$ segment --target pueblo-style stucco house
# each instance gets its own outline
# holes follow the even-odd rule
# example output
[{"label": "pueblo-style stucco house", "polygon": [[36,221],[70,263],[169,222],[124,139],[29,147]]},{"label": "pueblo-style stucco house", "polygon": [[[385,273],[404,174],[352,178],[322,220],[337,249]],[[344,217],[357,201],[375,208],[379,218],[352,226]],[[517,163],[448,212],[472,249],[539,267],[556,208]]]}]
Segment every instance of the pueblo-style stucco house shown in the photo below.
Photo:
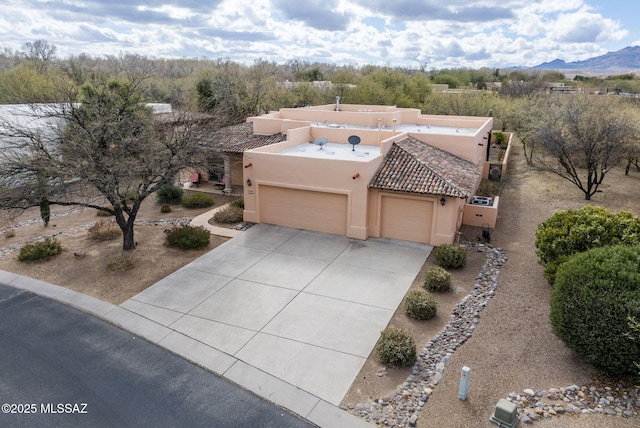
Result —
[{"label": "pueblo-style stucco house", "polygon": [[222,148],[226,161],[225,176],[227,183],[238,182],[241,175],[244,188],[244,221],[267,223],[339,234],[352,238],[365,240],[369,237],[385,237],[437,245],[453,242],[463,221],[463,212],[469,205],[481,181],[493,122],[492,117],[471,117],[422,115],[420,110],[385,106],[348,105],[336,104],[282,110],[247,119],[247,123],[230,128]]}]

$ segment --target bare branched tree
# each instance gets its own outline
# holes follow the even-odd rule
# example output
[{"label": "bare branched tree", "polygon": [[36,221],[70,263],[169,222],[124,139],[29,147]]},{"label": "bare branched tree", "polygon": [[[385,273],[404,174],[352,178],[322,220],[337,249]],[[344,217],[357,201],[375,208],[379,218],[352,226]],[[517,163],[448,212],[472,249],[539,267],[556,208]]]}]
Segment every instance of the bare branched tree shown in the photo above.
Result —
[{"label": "bare branched tree", "polygon": [[536,96],[512,99],[508,104],[505,112],[502,118],[505,125],[516,134],[522,145],[524,157],[528,165],[531,165],[536,154],[536,148],[537,124],[534,118],[544,114],[546,108],[545,106],[549,101],[549,95],[540,93]]},{"label": "bare branched tree", "polygon": [[576,185],[584,194],[585,200],[589,200],[597,191],[609,171],[627,157],[637,132],[635,123],[615,97],[575,95],[560,95],[552,97],[544,109],[539,109],[536,117],[532,117],[536,126],[535,138],[540,149],[536,154],[534,162],[535,166],[558,175]]},{"label": "bare branched tree", "polygon": [[549,86],[549,84],[542,77],[533,75],[535,76],[528,76],[526,80],[522,79],[515,79],[509,80],[503,83],[500,92],[504,96],[515,98],[526,97],[531,98],[547,91]]},{"label": "bare branched tree", "polygon": [[28,42],[23,45],[24,51],[23,55],[26,59],[34,63],[37,71],[40,72],[45,72],[48,68],[50,64],[55,58],[57,47],[53,44],[48,43],[46,40],[39,39],[34,42]]},{"label": "bare branched tree", "polygon": [[205,144],[209,124],[205,115],[169,113],[159,116],[142,102],[136,88],[140,82],[116,81],[97,81],[78,90],[70,89],[66,94],[65,103],[53,105],[37,105],[26,107],[17,119],[0,122],[0,144],[3,148],[0,158],[0,206],[4,208],[26,208],[40,205],[44,199],[51,205],[81,206],[104,211],[113,215],[123,234],[123,250],[135,249],[134,223],[142,202],[162,185],[173,183],[177,174],[185,167],[196,166],[205,159]]}]

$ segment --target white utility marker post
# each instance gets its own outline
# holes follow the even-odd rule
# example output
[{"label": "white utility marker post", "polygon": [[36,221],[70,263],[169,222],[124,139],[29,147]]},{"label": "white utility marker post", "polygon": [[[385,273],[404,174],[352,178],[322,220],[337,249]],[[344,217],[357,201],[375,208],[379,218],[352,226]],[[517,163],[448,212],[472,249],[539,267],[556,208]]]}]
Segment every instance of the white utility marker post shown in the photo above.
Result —
[{"label": "white utility marker post", "polygon": [[459,391],[458,395],[460,400],[466,400],[469,384],[469,378],[471,369],[464,365],[461,371]]}]

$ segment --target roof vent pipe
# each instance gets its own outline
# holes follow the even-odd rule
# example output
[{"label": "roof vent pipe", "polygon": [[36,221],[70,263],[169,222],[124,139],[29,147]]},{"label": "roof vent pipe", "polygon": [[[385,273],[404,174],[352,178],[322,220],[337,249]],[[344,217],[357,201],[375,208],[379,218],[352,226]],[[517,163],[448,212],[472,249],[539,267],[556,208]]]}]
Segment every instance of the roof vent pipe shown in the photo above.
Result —
[{"label": "roof vent pipe", "polygon": [[340,96],[336,96],[335,98],[336,100],[336,104],[335,111],[340,111],[340,106],[339,104],[340,100]]}]

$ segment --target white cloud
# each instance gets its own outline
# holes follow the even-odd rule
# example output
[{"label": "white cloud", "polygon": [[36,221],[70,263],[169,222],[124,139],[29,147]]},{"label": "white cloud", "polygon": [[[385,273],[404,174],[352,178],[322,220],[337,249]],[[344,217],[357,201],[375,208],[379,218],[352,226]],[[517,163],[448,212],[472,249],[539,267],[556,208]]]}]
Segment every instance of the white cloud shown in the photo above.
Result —
[{"label": "white cloud", "polygon": [[601,42],[610,39],[614,40],[623,38],[627,35],[626,31],[620,28],[620,24],[612,20],[603,18],[600,14],[591,13],[587,7],[583,7],[578,11],[574,13],[563,13],[559,15],[557,20],[550,25],[550,37],[562,42],[577,43],[586,43]]},{"label": "white cloud", "polygon": [[408,65],[427,62],[430,68],[467,67],[504,67],[514,65],[532,65],[558,58],[572,61],[606,52],[604,44],[625,39],[629,33],[619,22],[602,16],[602,11],[586,4],[592,0],[408,0],[215,0],[205,2],[198,0],[66,0],[62,1],[4,0],[0,28],[0,48],[20,49],[24,43],[43,38],[57,46],[59,57],[73,54],[110,55],[129,52],[152,56],[228,58],[248,63],[260,58],[281,62],[296,58],[339,63]]}]

